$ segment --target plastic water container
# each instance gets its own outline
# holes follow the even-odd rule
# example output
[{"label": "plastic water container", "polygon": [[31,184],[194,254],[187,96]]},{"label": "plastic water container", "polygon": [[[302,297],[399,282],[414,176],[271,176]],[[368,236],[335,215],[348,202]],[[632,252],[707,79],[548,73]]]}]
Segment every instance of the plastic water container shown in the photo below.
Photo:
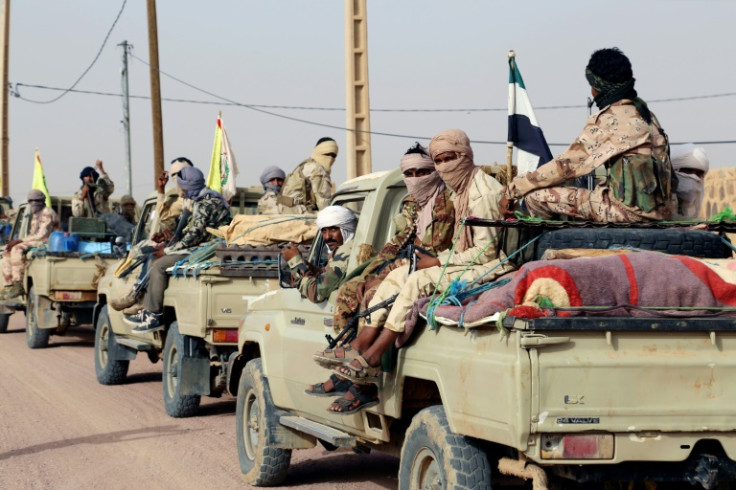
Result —
[{"label": "plastic water container", "polygon": [[50,233],[48,244],[48,250],[52,252],[73,252],[78,250],[79,238],[77,234],[57,231]]}]

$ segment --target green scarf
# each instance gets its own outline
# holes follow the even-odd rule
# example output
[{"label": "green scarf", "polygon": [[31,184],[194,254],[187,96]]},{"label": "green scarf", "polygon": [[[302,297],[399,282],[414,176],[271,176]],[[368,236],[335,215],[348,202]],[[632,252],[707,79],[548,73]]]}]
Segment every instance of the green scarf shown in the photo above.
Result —
[{"label": "green scarf", "polygon": [[636,90],[634,88],[635,79],[634,78],[618,83],[608,81],[594,74],[590,69],[586,68],[585,74],[590,86],[598,90],[598,94],[594,99],[596,106],[601,109],[619,100],[626,98],[631,99],[638,112],[645,120],[649,124],[651,124],[651,114],[645,101],[638,97]]}]

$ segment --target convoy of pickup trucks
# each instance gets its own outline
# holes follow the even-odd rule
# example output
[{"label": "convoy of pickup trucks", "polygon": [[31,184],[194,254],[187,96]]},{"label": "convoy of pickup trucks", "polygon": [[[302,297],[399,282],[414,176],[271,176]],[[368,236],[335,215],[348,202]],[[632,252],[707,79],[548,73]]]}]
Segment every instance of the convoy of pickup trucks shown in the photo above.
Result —
[{"label": "convoy of pickup trucks", "polygon": [[[536,318],[501,316],[468,326],[444,324],[434,328],[420,319],[408,343],[384,356],[379,404],[348,416],[326,411],[325,399],[306,395],[305,386],[324,380],[326,371],[311,361],[313,354],[326,348],[325,335],[334,335],[332,316],[336,295],[317,305],[302,297],[278,263],[278,246],[237,248],[216,241],[205,260],[175,266],[164,298],[166,330],[137,335],[110,302],[134,289],[141,276],[141,263],[120,271],[126,251],[155,233],[154,197],[146,201],[129,247],[121,247],[101,224],[69,222],[68,199],[53,200],[64,226],[92,244],[87,251],[57,252],[41,248],[28,253],[25,279],[26,301],[0,304],[0,334],[5,332],[10,314],[24,309],[28,347],[41,348],[70,325],[92,324],[95,329],[94,367],[99,384],[124,384],[130,362],[142,351],[152,363],[161,360],[165,412],[176,418],[196,415],[202,396],[236,396],[237,454],[246,483],[257,486],[278,486],[287,477],[292,451],[320,444],[326,448],[349,447],[358,452],[378,450],[400,457],[398,484],[401,489],[490,488],[501,473],[516,478],[530,488],[588,488],[608,482],[685,482],[711,490],[736,479],[736,393],[729,375],[736,366],[736,337],[733,317],[560,315]],[[719,236],[732,225],[713,225],[709,231],[658,227],[570,227],[560,223],[546,227],[538,223],[525,227],[516,223],[504,232],[504,252],[519,264],[541,259],[546,250],[626,247],[713,259],[729,258],[732,248]],[[331,203],[349,207],[360,219],[353,239],[380,249],[395,231],[393,221],[407,193],[399,170],[358,177],[338,186]],[[233,214],[254,214],[260,188],[241,189],[233,202]],[[29,219],[21,205],[12,225],[11,238],[22,238]],[[323,248],[319,234],[309,249],[309,262],[320,264]],[[537,241],[522,254],[513,254],[535,236]],[[500,225],[471,219],[469,226]],[[356,246],[349,262],[354,268],[358,260]]]}]

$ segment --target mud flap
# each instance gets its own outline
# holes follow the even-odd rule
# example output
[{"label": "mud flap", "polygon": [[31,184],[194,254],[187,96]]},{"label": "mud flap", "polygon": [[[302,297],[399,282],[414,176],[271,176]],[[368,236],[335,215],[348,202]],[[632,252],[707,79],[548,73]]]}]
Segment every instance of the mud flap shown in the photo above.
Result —
[{"label": "mud flap", "polygon": [[46,296],[37,295],[35,299],[37,306],[37,328],[42,329],[50,329],[58,327],[59,323],[59,318],[58,311],[53,306],[53,302]]},{"label": "mud flap", "polygon": [[210,395],[210,363],[209,358],[205,356],[200,352],[203,340],[185,335],[183,338],[184,343],[180,361],[181,365],[180,390],[180,395]]}]

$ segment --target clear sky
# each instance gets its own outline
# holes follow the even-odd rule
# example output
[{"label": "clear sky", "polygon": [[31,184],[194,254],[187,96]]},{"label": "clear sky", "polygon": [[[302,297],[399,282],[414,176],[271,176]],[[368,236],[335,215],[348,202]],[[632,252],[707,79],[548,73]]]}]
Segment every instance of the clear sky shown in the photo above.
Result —
[{"label": "clear sky", "polygon": [[[598,48],[618,46],[632,59],[637,90],[660,120],[673,142],[736,140],[736,35],[733,30],[736,0],[505,1],[475,0],[368,0],[369,69],[372,131],[418,137],[424,145],[437,132],[452,127],[464,129],[474,141],[505,141],[507,128],[508,50],[515,49],[517,61],[539,121],[551,146],[553,155],[559,153],[580,133],[589,110],[584,106],[590,91],[583,72],[591,53]],[[160,68],[165,72],[218,98],[161,75],[162,98],[201,102],[162,102],[165,163],[178,156],[188,156],[205,174],[208,170],[217,112],[221,110],[240,171],[238,185],[254,185],[265,166],[280,165],[287,173],[310,153],[318,138],[331,135],[344,148],[345,130],[321,127],[317,124],[345,127],[344,2],[340,0],[222,0],[215,2],[187,0],[157,0]],[[48,101],[62,93],[29,85],[68,89],[93,61],[124,0],[11,0],[10,81],[21,97],[10,97],[10,185],[12,198],[24,200],[31,183],[34,148],[40,150],[51,194],[70,195],[80,186],[79,170],[100,158],[117,186],[115,195],[120,198],[126,187],[124,135],[121,97],[71,93],[50,104],[35,104],[25,99]],[[130,96],[150,96],[146,0],[129,0],[96,63],[74,90],[120,94],[122,49],[117,45],[126,39],[133,47],[130,69]],[[153,190],[151,108],[148,98],[130,99],[134,196],[140,201]],[[373,170],[394,169],[414,138],[373,135],[372,140]],[[735,144],[706,145],[712,168],[736,166]],[[476,163],[505,162],[505,145],[475,143]],[[222,98],[243,104],[338,109],[332,110],[262,108],[272,113],[317,123],[308,124],[225,103]],[[345,180],[345,156],[340,154],[332,171],[337,184]],[[409,112],[386,111],[400,109],[447,109],[455,111]],[[723,96],[680,101],[662,100],[718,95]]]}]

